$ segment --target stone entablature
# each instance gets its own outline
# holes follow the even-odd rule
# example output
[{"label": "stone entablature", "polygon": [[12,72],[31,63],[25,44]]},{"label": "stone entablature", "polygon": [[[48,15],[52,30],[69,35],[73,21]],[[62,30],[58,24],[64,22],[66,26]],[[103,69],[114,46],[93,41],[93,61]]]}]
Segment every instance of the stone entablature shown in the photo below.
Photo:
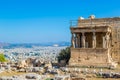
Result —
[{"label": "stone entablature", "polygon": [[90,27],[71,27],[70,30],[71,28],[71,33],[79,33],[82,32],[80,33],[85,32],[111,32],[111,27],[109,26],[98,26],[92,27],[88,26]]}]

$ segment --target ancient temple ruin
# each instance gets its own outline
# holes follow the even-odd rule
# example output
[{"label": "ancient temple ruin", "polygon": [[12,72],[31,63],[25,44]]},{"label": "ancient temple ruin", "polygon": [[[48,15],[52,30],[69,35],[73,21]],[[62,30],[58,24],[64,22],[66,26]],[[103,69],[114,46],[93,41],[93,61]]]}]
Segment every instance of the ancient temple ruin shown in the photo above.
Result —
[{"label": "ancient temple ruin", "polygon": [[71,57],[69,63],[70,66],[111,66],[116,65],[116,63],[120,62],[120,29],[120,19],[119,17],[109,18],[95,18],[95,17],[93,14],[89,19],[85,19],[81,17],[76,21],[71,21],[71,25],[70,28],[72,37],[71,40],[72,45],[71,48]]}]

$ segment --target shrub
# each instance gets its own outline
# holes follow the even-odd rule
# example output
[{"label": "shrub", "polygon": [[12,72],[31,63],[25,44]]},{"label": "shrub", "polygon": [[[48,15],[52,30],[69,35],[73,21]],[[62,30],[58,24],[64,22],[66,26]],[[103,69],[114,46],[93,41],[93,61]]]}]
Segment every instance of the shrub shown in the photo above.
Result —
[{"label": "shrub", "polygon": [[5,62],[6,60],[4,54],[0,54],[0,62]]},{"label": "shrub", "polygon": [[58,57],[58,58],[59,63],[61,60],[66,60],[66,63],[68,63],[70,58],[70,47],[66,47],[68,48],[61,50]]}]

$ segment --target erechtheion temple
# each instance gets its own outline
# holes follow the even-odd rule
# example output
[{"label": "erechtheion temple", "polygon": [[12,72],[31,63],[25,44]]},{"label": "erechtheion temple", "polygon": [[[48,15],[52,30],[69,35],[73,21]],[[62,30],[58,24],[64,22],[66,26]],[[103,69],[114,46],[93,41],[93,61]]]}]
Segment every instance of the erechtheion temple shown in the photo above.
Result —
[{"label": "erechtheion temple", "polygon": [[70,28],[72,37],[71,40],[72,45],[71,48],[71,57],[69,63],[70,66],[110,66],[115,65],[120,62],[120,29],[120,19],[119,17],[109,18],[95,18],[94,14],[89,17],[89,19],[85,19],[82,17],[81,17],[76,21],[71,21],[71,25]]}]

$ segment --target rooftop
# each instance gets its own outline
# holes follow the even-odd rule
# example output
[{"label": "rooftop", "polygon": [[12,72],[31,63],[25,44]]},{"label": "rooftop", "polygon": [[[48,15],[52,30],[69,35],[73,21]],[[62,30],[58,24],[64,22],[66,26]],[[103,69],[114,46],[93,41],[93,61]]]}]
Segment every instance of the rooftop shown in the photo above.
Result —
[{"label": "rooftop", "polygon": [[120,24],[120,17],[115,17],[111,18],[93,18],[95,19],[91,18],[93,19],[89,18],[89,19],[80,18],[77,20],[71,20],[70,25],[70,27],[93,27],[106,26],[115,26],[116,24]]}]

